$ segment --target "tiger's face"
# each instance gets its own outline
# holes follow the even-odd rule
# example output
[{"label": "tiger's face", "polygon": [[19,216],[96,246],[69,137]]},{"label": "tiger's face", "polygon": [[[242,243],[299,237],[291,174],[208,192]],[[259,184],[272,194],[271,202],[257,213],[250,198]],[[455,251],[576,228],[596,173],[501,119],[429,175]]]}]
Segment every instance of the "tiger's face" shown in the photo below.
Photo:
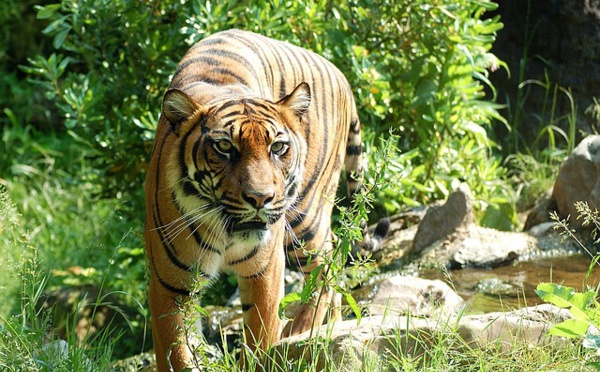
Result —
[{"label": "tiger's face", "polygon": [[224,249],[232,245],[254,246],[268,243],[271,233],[269,227],[280,220],[295,203],[301,183],[306,144],[299,132],[302,119],[310,103],[310,93],[306,84],[300,84],[293,93],[276,103],[260,99],[227,99],[201,106],[181,91],[169,91],[165,97],[163,112],[172,125],[177,138],[168,169],[173,196],[183,216],[191,221],[200,228],[208,229],[209,244]]}]

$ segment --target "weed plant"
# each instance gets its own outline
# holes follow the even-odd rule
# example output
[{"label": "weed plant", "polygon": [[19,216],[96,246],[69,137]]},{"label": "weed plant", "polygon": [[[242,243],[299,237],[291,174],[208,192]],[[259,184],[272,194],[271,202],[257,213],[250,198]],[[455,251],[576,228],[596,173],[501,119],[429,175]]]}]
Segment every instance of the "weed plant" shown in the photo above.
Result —
[{"label": "weed plant", "polygon": [[[2,285],[10,284],[13,293],[17,290],[19,300],[15,307],[20,311],[12,315],[8,312],[0,313],[0,370],[7,371],[87,371],[108,369],[112,353],[111,345],[104,340],[100,342],[103,346],[92,353],[73,340],[68,346],[51,339],[49,315],[39,310],[38,304],[46,287],[48,276],[40,269],[38,251],[23,226],[17,211],[4,189],[0,189],[0,237],[3,243],[3,257],[8,258],[10,281],[3,281]],[[97,337],[106,337],[101,334]]]},{"label": "weed plant", "polygon": [[[593,355],[585,359],[585,364],[600,372],[600,361],[598,357],[600,350],[600,337],[597,332],[600,327],[600,304],[597,300],[600,287],[592,288],[588,287],[580,291],[554,283],[540,283],[537,288],[536,292],[542,300],[553,304],[559,307],[568,309],[573,317],[551,327],[548,333],[557,336],[582,339],[582,347],[593,350]],[[587,228],[594,245],[600,243],[600,239],[598,235],[600,231],[600,211],[592,210],[588,204],[580,201],[575,203],[575,207],[578,214],[577,219],[582,219],[582,228]],[[592,260],[585,279],[589,279],[592,269],[597,266],[600,259],[600,255],[589,250],[582,239],[569,226],[568,221],[569,217],[561,220],[556,212],[552,212],[551,217],[555,222],[555,229],[560,230],[562,235],[567,238],[574,239],[579,246],[592,257]]]}]

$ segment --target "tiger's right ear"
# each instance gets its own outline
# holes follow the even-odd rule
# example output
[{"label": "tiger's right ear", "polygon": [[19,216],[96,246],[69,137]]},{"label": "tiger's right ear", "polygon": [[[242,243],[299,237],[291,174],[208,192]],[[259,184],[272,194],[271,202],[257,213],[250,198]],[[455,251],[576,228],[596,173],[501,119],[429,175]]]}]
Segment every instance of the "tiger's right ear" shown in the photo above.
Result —
[{"label": "tiger's right ear", "polygon": [[170,123],[175,133],[178,134],[180,125],[194,114],[199,109],[199,105],[188,95],[182,91],[177,89],[170,89],[165,95],[163,99],[163,112],[165,116]]}]

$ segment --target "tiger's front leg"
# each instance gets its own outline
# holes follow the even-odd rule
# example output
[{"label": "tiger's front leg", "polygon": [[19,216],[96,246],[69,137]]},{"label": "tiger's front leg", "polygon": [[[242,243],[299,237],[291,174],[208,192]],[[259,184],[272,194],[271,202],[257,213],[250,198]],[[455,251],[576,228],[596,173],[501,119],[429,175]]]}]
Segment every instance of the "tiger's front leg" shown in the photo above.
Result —
[{"label": "tiger's front leg", "polygon": [[192,358],[190,347],[185,341],[181,332],[184,326],[181,313],[173,293],[167,290],[154,277],[150,279],[149,302],[152,317],[154,350],[156,355],[157,371],[179,371],[187,367],[189,362]]},{"label": "tiger's front leg", "polygon": [[[249,349],[253,351],[257,349],[265,350],[280,339],[281,331],[281,320],[278,314],[279,304],[284,295],[285,256],[283,246],[283,225],[280,221],[281,229],[274,229],[275,234],[265,249],[263,258],[249,263],[246,268],[237,272],[243,314],[245,339]],[[243,352],[239,365],[247,366],[246,356]],[[253,268],[254,273],[243,272]]]}]

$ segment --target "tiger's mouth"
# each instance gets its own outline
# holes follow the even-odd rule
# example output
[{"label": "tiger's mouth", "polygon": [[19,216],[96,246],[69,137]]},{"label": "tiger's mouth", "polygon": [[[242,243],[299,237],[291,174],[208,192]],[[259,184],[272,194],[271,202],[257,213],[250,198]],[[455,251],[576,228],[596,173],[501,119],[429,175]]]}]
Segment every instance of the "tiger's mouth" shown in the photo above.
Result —
[{"label": "tiger's mouth", "polygon": [[254,221],[252,221],[240,223],[232,223],[230,231],[233,232],[237,232],[253,230],[268,230],[268,224],[262,221],[258,220]]}]

